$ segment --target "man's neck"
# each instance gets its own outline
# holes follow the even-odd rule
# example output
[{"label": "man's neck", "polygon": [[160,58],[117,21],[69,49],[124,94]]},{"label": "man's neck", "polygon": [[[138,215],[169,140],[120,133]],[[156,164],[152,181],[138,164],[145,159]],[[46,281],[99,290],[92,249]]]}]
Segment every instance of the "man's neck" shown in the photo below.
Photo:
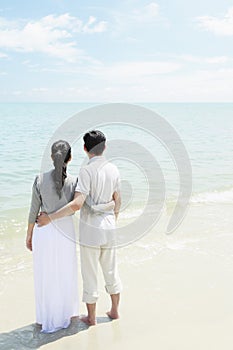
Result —
[{"label": "man's neck", "polygon": [[91,159],[98,156],[102,156],[103,154],[103,153],[99,155],[91,154],[92,153],[87,153],[89,159]]}]

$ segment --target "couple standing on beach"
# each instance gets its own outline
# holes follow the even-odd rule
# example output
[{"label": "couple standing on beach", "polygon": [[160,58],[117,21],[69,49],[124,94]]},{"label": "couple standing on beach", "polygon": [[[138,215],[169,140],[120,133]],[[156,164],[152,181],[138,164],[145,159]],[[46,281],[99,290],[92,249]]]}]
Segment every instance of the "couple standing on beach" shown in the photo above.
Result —
[{"label": "couple standing on beach", "polygon": [[107,314],[111,319],[119,318],[118,309],[122,287],[117,268],[115,244],[115,222],[121,205],[120,190],[120,179],[118,170],[116,166],[106,161],[103,155],[106,139],[104,134],[96,129],[84,134],[84,151],[88,154],[89,163],[81,168],[78,179],[73,177],[66,172],[68,162],[71,160],[71,146],[65,141],[57,141],[52,145],[51,156],[55,169],[36,177],[33,187],[30,214],[26,242],[27,248],[33,251],[36,310],[36,322],[42,326],[42,332],[50,333],[69,326],[72,318],[78,316],[78,297],[77,264],[75,231],[72,216],[76,211],[81,209],[80,217],[79,234],[81,268],[83,283],[83,300],[86,304],[88,315],[80,319],[89,325],[96,325],[96,304],[98,297],[97,275],[99,262],[104,275],[106,291],[110,294],[112,303],[111,309]]}]

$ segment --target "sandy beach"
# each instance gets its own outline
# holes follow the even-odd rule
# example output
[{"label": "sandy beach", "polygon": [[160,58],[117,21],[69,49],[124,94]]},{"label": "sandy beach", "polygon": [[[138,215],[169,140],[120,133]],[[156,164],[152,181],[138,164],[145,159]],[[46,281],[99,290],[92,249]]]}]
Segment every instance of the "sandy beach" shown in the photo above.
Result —
[{"label": "sandy beach", "polygon": [[[215,205],[204,208],[197,206],[191,208],[183,223],[173,235],[167,237],[162,231],[162,224],[140,240],[131,245],[119,250],[119,268],[124,287],[121,305],[121,319],[114,321],[110,321],[105,314],[109,307],[109,299],[105,293],[102,276],[100,276],[100,297],[98,305],[98,325],[90,328],[78,320],[74,320],[69,328],[50,335],[41,334],[35,324],[34,293],[31,255],[24,247],[24,239],[21,234],[13,240],[24,261],[24,267],[15,270],[3,275],[4,281],[4,287],[1,291],[0,333],[0,349],[5,350],[15,349],[19,350],[37,348],[60,350],[60,349],[102,349],[106,347],[113,349],[128,349],[157,348],[162,350],[173,349],[226,349],[233,340],[232,328],[233,320],[233,235],[229,228],[232,227],[231,205]],[[85,307],[81,302],[80,298],[81,314],[85,314]],[[220,233],[217,224],[222,222],[222,229]],[[214,218],[215,222],[210,230],[210,223]],[[79,276],[81,296],[81,277]]]}]

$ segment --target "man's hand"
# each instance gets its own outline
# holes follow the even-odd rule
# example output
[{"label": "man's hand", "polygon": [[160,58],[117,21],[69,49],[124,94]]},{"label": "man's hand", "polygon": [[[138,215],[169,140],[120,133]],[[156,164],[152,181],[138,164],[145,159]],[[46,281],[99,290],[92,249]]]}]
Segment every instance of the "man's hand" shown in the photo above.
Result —
[{"label": "man's hand", "polygon": [[120,211],[121,203],[121,196],[120,192],[114,192],[113,195],[113,200],[115,201],[115,205],[114,210],[116,221],[117,219]]},{"label": "man's hand", "polygon": [[48,214],[47,214],[43,212],[38,216],[37,221],[38,227],[41,227],[46,225],[50,223],[51,221],[51,220]]}]

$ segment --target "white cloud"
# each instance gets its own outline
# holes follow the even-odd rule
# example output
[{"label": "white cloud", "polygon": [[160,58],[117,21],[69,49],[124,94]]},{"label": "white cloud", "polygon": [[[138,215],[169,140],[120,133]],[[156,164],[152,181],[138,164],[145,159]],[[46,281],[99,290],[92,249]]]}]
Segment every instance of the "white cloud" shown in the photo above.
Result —
[{"label": "white cloud", "polygon": [[41,23],[48,27],[52,29],[56,27],[64,28],[73,32],[82,33],[99,33],[103,32],[107,30],[107,23],[106,21],[102,21],[98,22],[95,16],[90,16],[87,22],[88,23],[85,23],[81,20],[66,13],[62,15],[58,16],[50,15],[43,18],[42,17]]},{"label": "white cloud", "polygon": [[101,79],[116,81],[123,80],[127,84],[132,80],[137,80],[146,77],[152,77],[156,75],[166,74],[174,72],[180,69],[181,67],[180,63],[151,61],[149,62],[127,62],[117,63],[110,65],[98,65],[92,68],[90,72],[91,75],[97,75]]},{"label": "white cloud", "polygon": [[228,57],[224,56],[215,56],[217,57],[212,57],[206,58],[206,62],[212,64],[222,64],[227,63],[230,59]]},{"label": "white cloud", "polygon": [[87,92],[83,91],[81,96],[84,101],[91,97],[93,101],[109,101],[154,102],[170,102],[214,101],[232,101],[233,79],[233,69],[229,68],[197,69],[193,69],[186,71],[181,70],[182,65],[174,62],[131,62],[127,63],[117,64],[107,67],[99,67],[94,74],[93,80],[90,73],[90,79],[86,79],[86,84]]},{"label": "white cloud", "polygon": [[133,81],[126,83],[127,79],[121,81],[121,84],[112,84],[108,81],[108,85],[101,84],[99,89],[96,93],[97,96],[95,100],[100,101],[104,98],[108,101],[112,101],[153,102],[210,102],[208,101],[216,102],[220,101],[227,102],[232,102],[233,78],[233,69],[222,69],[214,70],[195,70],[188,72],[180,72],[174,75],[169,74],[165,75],[161,75],[141,77],[140,84]]},{"label": "white cloud", "polygon": [[136,28],[142,26],[146,25],[144,29],[148,27],[149,24],[151,26],[159,23],[168,24],[167,20],[161,17],[159,9],[159,5],[155,2],[148,3],[149,4],[135,8],[129,9],[119,12],[115,11],[113,15],[113,34],[118,34],[120,33],[124,35],[129,31],[131,31]]},{"label": "white cloud", "polygon": [[139,9],[134,9],[131,15],[131,18],[136,21],[141,22],[147,22],[152,21],[158,17],[159,13],[159,6],[157,3],[153,2],[149,4],[144,6]]},{"label": "white cloud", "polygon": [[67,30],[76,31],[80,32],[82,28],[83,22],[79,19],[75,17],[70,15],[69,13],[65,13],[65,14],[58,16],[56,16],[52,14],[44,17],[40,20],[41,24],[51,29],[56,28],[64,28]]},{"label": "white cloud", "polygon": [[206,64],[224,64],[233,60],[226,56],[214,56],[206,57],[190,55],[180,55],[178,56],[173,56],[186,62],[202,64],[208,63]]},{"label": "white cloud", "polygon": [[201,16],[196,18],[200,28],[213,33],[216,35],[223,36],[233,36],[233,8],[232,6],[222,18],[221,17],[207,16]]},{"label": "white cloud", "polygon": [[57,84],[49,87],[48,91],[44,94],[38,89],[23,91],[18,90],[13,92],[7,91],[6,95],[0,90],[0,94],[6,96],[5,99],[13,94],[16,99],[20,101],[26,98],[30,98],[34,101],[49,102],[49,101],[60,102],[101,102],[153,102],[232,102],[233,78],[233,69],[214,69],[205,69],[194,70],[187,72],[179,71],[174,74],[167,74],[149,75],[138,77],[138,81],[130,80],[122,74],[120,80],[111,80],[111,76],[107,81],[107,76],[104,75],[105,80],[90,76],[82,80],[78,79],[71,86],[69,81],[64,80],[62,85]]},{"label": "white cloud", "polygon": [[107,23],[102,21],[98,23],[95,17],[90,17],[86,24],[76,17],[71,16],[67,13],[59,16],[51,15],[44,17],[36,21],[31,21],[24,23],[21,21],[15,22],[6,20],[5,18],[0,18],[0,47],[4,49],[25,52],[39,52],[71,62],[77,61],[81,57],[85,56],[83,51],[78,48],[75,39],[76,33],[99,33],[105,31],[107,27]]},{"label": "white cloud", "polygon": [[34,88],[33,87],[32,92],[39,93],[44,93],[48,91],[48,88],[45,88],[41,87],[39,88]]},{"label": "white cloud", "polygon": [[43,74],[44,72],[60,74],[66,75],[67,74],[77,75],[81,78],[94,80],[98,82],[102,81],[107,82],[111,81],[114,84],[124,84],[128,85],[132,82],[139,82],[147,77],[153,78],[151,77],[162,75],[166,75],[178,71],[183,66],[179,63],[175,62],[144,61],[140,62],[134,61],[128,62],[124,62],[109,64],[94,61],[87,65],[81,64],[74,66],[68,66],[66,65],[62,66],[50,67],[35,69],[34,71],[40,72]]},{"label": "white cloud", "polygon": [[100,33],[106,31],[107,27],[107,22],[103,21],[96,23],[97,19],[95,17],[91,16],[90,15],[88,22],[82,27],[82,31],[85,33]]}]

